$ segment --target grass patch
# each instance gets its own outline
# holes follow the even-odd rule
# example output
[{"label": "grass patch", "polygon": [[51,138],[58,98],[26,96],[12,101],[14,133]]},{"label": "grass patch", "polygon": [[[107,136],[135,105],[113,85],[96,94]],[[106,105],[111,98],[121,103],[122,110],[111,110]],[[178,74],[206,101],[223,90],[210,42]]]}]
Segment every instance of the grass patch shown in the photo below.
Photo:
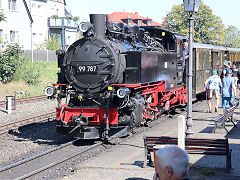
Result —
[{"label": "grass patch", "polygon": [[38,95],[43,95],[45,87],[52,84],[57,82],[57,73],[58,71],[57,62],[36,62],[32,63],[29,61],[25,61],[21,67],[19,67],[14,75],[14,80],[6,84],[4,84],[0,83],[0,98],[1,100],[5,99],[6,94],[7,95],[14,95],[16,91],[17,92],[25,92],[22,94],[18,94],[16,98],[20,98]]}]

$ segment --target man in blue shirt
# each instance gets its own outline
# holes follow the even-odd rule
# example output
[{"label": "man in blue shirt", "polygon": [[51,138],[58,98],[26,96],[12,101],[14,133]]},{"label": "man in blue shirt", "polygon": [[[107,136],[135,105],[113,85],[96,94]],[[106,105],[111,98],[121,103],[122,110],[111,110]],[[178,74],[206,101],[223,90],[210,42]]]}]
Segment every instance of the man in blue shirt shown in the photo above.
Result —
[{"label": "man in blue shirt", "polygon": [[223,88],[222,89],[222,102],[223,112],[225,112],[225,109],[227,108],[228,102],[231,107],[232,105],[234,100],[234,96],[236,96],[236,86],[234,80],[234,78],[232,76],[232,71],[230,70],[229,69],[226,73],[226,77],[222,79]]},{"label": "man in blue shirt", "polygon": [[222,87],[222,83],[220,77],[218,75],[217,71],[215,70],[212,71],[212,76],[209,77],[205,82],[205,86],[207,89],[207,96],[209,112],[211,113],[212,112],[211,101],[213,94],[215,95],[216,101],[215,112],[219,111],[218,110],[219,101],[220,89]]}]

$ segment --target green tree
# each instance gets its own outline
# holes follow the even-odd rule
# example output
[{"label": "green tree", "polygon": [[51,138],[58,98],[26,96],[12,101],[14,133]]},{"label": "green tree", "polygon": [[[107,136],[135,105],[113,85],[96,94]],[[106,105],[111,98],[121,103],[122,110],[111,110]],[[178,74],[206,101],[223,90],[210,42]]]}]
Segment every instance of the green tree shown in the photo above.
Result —
[{"label": "green tree", "polygon": [[6,21],[6,18],[2,12],[0,12],[0,23],[2,21]]},{"label": "green tree", "polygon": [[[213,14],[213,12],[211,8],[203,3],[200,4],[199,12],[195,14],[194,31],[194,41],[196,42],[203,43],[207,43],[218,44],[222,45],[225,33],[224,25],[219,17]],[[164,19],[164,23],[165,28],[167,28],[172,31],[184,34],[188,36],[189,28],[188,14],[184,11],[184,9],[183,4],[179,5],[174,5],[172,8],[171,12],[168,13]]]},{"label": "green tree", "polygon": [[59,42],[59,38],[57,38],[55,34],[51,36],[51,39],[45,40],[44,44],[44,48],[45,47],[49,50],[56,50],[60,49],[61,46]]},{"label": "green tree", "polygon": [[227,47],[228,46],[236,48],[240,48],[240,31],[236,26],[230,25],[232,26],[228,26],[226,30],[226,34],[224,38],[224,43]]}]

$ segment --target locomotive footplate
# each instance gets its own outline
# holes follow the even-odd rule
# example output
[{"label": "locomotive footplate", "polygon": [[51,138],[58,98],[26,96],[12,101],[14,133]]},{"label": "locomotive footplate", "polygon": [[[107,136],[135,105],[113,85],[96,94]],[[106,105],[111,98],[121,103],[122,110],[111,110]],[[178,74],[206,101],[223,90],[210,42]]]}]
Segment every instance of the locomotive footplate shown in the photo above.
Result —
[{"label": "locomotive footplate", "polygon": [[[59,133],[77,138],[84,139],[95,139],[102,138],[103,136],[103,129],[98,127],[76,127],[72,127],[60,125],[56,125],[56,131]],[[111,127],[109,133],[109,137],[123,137],[128,135],[130,131],[130,128],[127,126],[123,126],[125,127]]]}]

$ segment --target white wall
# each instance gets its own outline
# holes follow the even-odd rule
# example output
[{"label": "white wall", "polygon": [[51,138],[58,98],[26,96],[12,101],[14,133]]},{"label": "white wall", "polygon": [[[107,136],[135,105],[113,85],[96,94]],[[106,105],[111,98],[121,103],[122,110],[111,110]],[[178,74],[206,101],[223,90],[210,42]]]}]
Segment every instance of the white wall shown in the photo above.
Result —
[{"label": "white wall", "polygon": [[[0,6],[0,11],[2,11],[7,18],[7,22],[0,22],[0,29],[2,32],[3,40],[10,42],[10,31],[16,31],[17,33],[16,42],[19,42],[20,45],[22,45],[24,50],[28,50],[31,49],[31,34],[30,21],[26,10],[24,5],[23,0],[16,0],[17,4],[17,10],[8,10],[8,0],[0,0],[1,5]],[[36,49],[40,47],[48,37],[49,35],[48,21],[48,17],[56,14],[60,17],[65,17],[64,5],[63,1],[59,0],[58,1],[54,0],[43,1],[31,0],[26,0],[26,4],[27,3],[32,15],[33,20],[32,29],[33,45],[33,49]],[[66,35],[66,44],[69,45],[73,43],[77,39],[78,39],[77,35],[76,30],[67,30]],[[0,48],[2,47],[0,43]]]},{"label": "white wall", "polygon": [[42,43],[43,44],[45,39],[48,39],[48,17],[50,17],[55,14],[58,14],[59,17],[64,17],[64,5],[65,4],[52,1],[42,2],[32,0],[32,10],[31,8],[34,23],[33,24],[33,43],[34,49],[39,47]]},{"label": "white wall", "polygon": [[10,42],[10,31],[17,31],[16,42],[19,42],[23,47],[23,49],[30,49],[31,45],[31,40],[30,42],[31,37],[30,26],[30,21],[29,19],[22,0],[18,0],[16,1],[17,9],[15,10],[9,10],[8,7],[8,0],[2,0],[1,2],[0,0],[1,4],[2,2],[0,11],[2,11],[7,18],[6,22],[2,21],[1,23],[0,21],[0,29],[2,30],[3,40],[6,41]]}]

